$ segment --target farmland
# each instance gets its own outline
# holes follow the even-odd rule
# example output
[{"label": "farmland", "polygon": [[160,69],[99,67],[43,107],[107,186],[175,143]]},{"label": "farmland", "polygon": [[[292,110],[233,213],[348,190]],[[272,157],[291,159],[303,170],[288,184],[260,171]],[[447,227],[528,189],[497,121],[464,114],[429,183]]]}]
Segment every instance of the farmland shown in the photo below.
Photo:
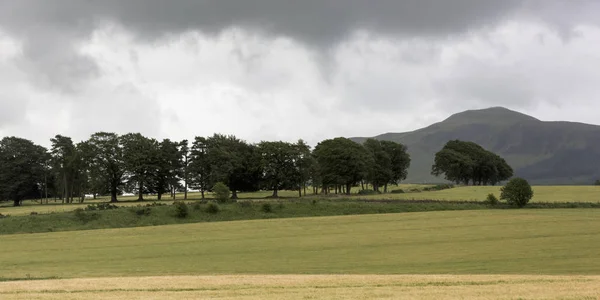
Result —
[{"label": "farmland", "polygon": [[[431,200],[454,201],[483,201],[490,192],[500,197],[500,186],[471,186],[459,187],[438,191],[422,191],[427,185],[404,184],[397,186],[392,186],[389,190],[402,189],[405,193],[392,193],[358,196],[358,188],[354,189],[352,198],[356,198],[376,200]],[[600,186],[534,186],[534,196],[531,203],[572,203],[576,202],[591,203],[600,203]],[[63,204],[50,200],[48,205],[41,205],[33,201],[25,201],[23,207],[11,207],[12,203],[4,203],[0,208],[0,214],[9,214],[14,216],[27,215],[32,212],[43,213],[72,211],[79,207],[84,207],[91,203],[106,202],[110,199],[102,197],[96,200],[86,199],[85,203]],[[271,195],[270,190],[251,193],[239,193],[240,199],[263,199]],[[127,196],[119,198],[122,202],[116,205],[123,206],[135,206],[140,203],[134,202],[138,196]],[[280,191],[279,196],[286,199],[298,198],[298,191]],[[202,196],[198,193],[189,193],[188,200],[199,200]],[[146,201],[156,201],[157,196],[145,196]],[[313,196],[309,190],[307,196],[311,199],[324,197],[321,195]],[[167,197],[162,197],[165,204],[173,201]],[[207,192],[206,199],[212,199],[213,195]],[[182,199],[184,195],[178,194],[177,199]],[[344,199],[347,196],[339,196]]]},{"label": "farmland", "polygon": [[[349,298],[359,295],[392,299],[401,294],[421,298],[434,298],[445,293],[458,298],[537,297],[594,297],[600,282],[596,275],[600,273],[600,210],[590,209],[548,210],[492,210],[435,212],[226,222],[3,236],[0,257],[2,272],[0,287],[2,299],[54,299],[138,297],[142,298],[225,297],[247,299],[290,297],[298,299],[330,297]],[[88,279],[28,281],[37,278],[98,278],[102,279]],[[152,280],[144,276],[166,276]],[[437,274],[463,275],[457,277]]]}]

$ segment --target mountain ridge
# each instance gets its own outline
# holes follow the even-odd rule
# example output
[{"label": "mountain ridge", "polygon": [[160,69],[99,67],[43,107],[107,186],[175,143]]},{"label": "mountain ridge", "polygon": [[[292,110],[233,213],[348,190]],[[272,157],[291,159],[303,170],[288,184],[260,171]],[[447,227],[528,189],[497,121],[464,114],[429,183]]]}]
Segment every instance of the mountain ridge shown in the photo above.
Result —
[{"label": "mountain ridge", "polygon": [[[600,177],[600,126],[586,123],[563,121],[543,121],[528,115],[501,107],[491,107],[486,109],[468,110],[454,114],[444,120],[414,131],[397,133],[389,132],[374,137],[375,139],[396,141],[405,144],[412,159],[408,177],[406,182],[415,183],[444,182],[443,178],[434,177],[430,173],[435,153],[440,150],[447,141],[455,139],[475,142],[505,158],[515,171],[515,175],[523,177],[536,184],[591,184]],[[356,137],[350,139],[363,143],[368,137]]]}]

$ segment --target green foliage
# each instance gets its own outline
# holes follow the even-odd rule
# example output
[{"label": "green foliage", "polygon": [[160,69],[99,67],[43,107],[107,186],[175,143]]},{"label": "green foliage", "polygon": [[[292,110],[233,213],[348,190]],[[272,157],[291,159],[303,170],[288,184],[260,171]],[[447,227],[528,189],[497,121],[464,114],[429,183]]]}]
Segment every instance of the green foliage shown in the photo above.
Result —
[{"label": "green foliage", "polygon": [[366,178],[373,186],[375,191],[379,191],[379,188],[389,184],[398,184],[407,177],[407,171],[410,164],[410,157],[405,146],[399,143],[388,141],[381,141],[371,138],[365,141],[364,146],[370,154],[372,159],[368,169]]},{"label": "green foliage", "polygon": [[406,192],[402,189],[395,189],[390,192],[393,194],[402,194]]},{"label": "green foliage", "polygon": [[81,146],[86,154],[87,159],[86,163],[89,167],[91,176],[104,186],[108,186],[111,196],[111,202],[116,202],[119,189],[124,184],[123,179],[125,172],[125,164],[123,154],[123,149],[118,135],[114,133],[103,132],[99,132],[94,134],[85,142]]},{"label": "green foliage", "polygon": [[109,203],[95,203],[97,204],[92,204],[88,205],[85,209],[87,211],[105,210],[109,210],[118,209],[119,207],[113,204]]},{"label": "green foliage", "polygon": [[210,214],[215,214],[219,213],[221,209],[219,205],[211,202],[211,203],[208,204],[206,208],[206,212]]},{"label": "green foliage", "polygon": [[212,189],[216,200],[221,203],[225,203],[229,201],[231,192],[230,191],[229,187],[227,187],[224,183],[220,182],[217,182],[213,187]]},{"label": "green foliage", "polygon": [[503,158],[491,152],[486,150],[476,143],[457,140],[452,140],[447,143],[435,156],[431,174],[437,176],[444,174],[445,179],[458,183],[468,184],[471,182],[475,185],[494,185],[513,176],[513,171]]},{"label": "green foliage", "polygon": [[521,178],[512,178],[501,190],[501,194],[500,198],[507,201],[509,204],[514,205],[518,207],[524,207],[532,198],[534,193],[531,186],[525,179]]},{"label": "green foliage", "polygon": [[194,202],[192,206],[192,209],[195,211],[200,211],[202,209],[202,205],[201,202]]},{"label": "green foliage", "polygon": [[600,180],[596,180],[595,184],[596,186],[600,186]]},{"label": "green foliage", "polygon": [[88,212],[81,208],[78,208],[73,212],[76,219],[85,224],[89,222],[94,221],[100,218],[100,214],[96,212]]},{"label": "green foliage", "polygon": [[188,206],[184,201],[175,201],[173,204],[173,205],[175,209],[175,213],[176,217],[181,218],[185,218],[189,215],[189,211]]},{"label": "green foliage", "polygon": [[44,176],[48,158],[47,152],[45,148],[25,139],[14,137],[5,137],[0,142],[0,199],[13,201],[15,206],[19,206],[24,199],[38,198],[41,194],[39,188],[39,183],[44,181]]},{"label": "green foliage", "polygon": [[262,164],[264,173],[263,177],[263,181],[265,189],[274,191],[272,197],[277,197],[280,189],[296,189],[300,184],[301,178],[300,170],[298,164],[301,157],[301,152],[297,145],[281,141],[275,142],[267,142],[263,141],[258,146],[262,160]]},{"label": "green foliage", "polygon": [[363,190],[358,191],[358,195],[375,195],[380,194],[382,193],[375,190],[365,189]]},{"label": "green foliage", "polygon": [[369,166],[373,165],[373,158],[365,147],[349,139],[340,137],[340,138],[331,139],[320,142],[315,148],[314,153],[315,157],[320,169],[320,175],[322,183],[326,185],[345,185],[347,194],[351,193],[351,187],[367,176],[369,170]]},{"label": "green foliage", "polygon": [[273,207],[271,203],[267,202],[261,205],[261,210],[265,213],[272,213],[273,211]]},{"label": "green foliage", "polygon": [[440,184],[438,185],[432,186],[428,186],[424,188],[423,187],[423,191],[437,191],[449,189],[454,188],[454,185],[450,184]]},{"label": "green foliage", "polygon": [[499,201],[497,197],[492,193],[488,194],[488,195],[486,199],[486,202],[491,205],[498,205],[499,203]]},{"label": "green foliage", "polygon": [[131,207],[129,210],[135,214],[139,216],[150,216],[152,212],[152,208],[150,207],[145,207],[140,206],[136,207]]}]

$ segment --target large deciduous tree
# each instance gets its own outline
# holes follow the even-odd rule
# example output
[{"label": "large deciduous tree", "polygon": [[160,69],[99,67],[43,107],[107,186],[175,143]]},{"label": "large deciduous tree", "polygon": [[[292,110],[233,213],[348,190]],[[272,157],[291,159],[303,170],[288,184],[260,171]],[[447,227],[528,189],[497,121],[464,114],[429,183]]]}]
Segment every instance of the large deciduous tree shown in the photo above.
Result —
[{"label": "large deciduous tree", "polygon": [[48,159],[48,151],[43,147],[35,144],[29,140],[15,137],[5,137],[0,142],[0,199],[9,200],[13,201],[14,206],[20,206],[23,200],[37,198],[41,196],[41,191],[40,187],[43,185],[45,169]]},{"label": "large deciduous tree", "polygon": [[128,177],[129,182],[136,185],[138,193],[138,201],[143,201],[143,195],[145,190],[152,186],[152,181],[154,178],[158,168],[158,142],[154,139],[148,138],[138,133],[129,133],[120,137],[120,141],[122,148],[124,166]]},{"label": "large deciduous tree", "polygon": [[263,141],[258,145],[263,164],[264,180],[266,188],[273,191],[272,197],[278,197],[278,191],[283,188],[298,187],[300,179],[299,172],[297,165],[300,156],[298,147],[290,143],[280,141],[276,142],[269,142]]},{"label": "large deciduous tree", "polygon": [[118,202],[117,196],[119,192],[119,188],[123,185],[123,179],[125,172],[125,164],[123,156],[123,147],[121,146],[119,137],[116,133],[99,132],[92,135],[85,143],[85,147],[88,154],[90,170],[101,183],[108,188],[111,196],[111,202]]},{"label": "large deciduous tree", "polygon": [[476,143],[457,140],[451,140],[435,155],[434,164],[432,167],[432,174],[436,176],[444,175],[446,179],[458,183],[468,184],[471,182],[475,185],[486,185],[490,184],[494,185],[513,176],[513,169],[509,166],[505,160],[496,154],[486,150]]},{"label": "large deciduous tree", "polygon": [[326,187],[332,185],[344,185],[347,194],[350,194],[352,186],[365,178],[369,170],[369,166],[373,164],[373,159],[365,148],[359,144],[346,138],[339,137],[339,138],[325,140],[321,142],[315,147],[314,154],[320,169],[322,183]]}]

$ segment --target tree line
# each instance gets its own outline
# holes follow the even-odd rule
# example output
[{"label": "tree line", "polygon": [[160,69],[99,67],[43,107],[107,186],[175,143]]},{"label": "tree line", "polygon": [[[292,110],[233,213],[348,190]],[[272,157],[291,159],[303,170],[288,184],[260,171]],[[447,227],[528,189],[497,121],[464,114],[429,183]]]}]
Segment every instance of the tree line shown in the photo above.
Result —
[{"label": "tree line", "polygon": [[135,191],[140,201],[148,193],[157,194],[160,199],[164,193],[175,199],[175,193],[182,191],[186,200],[188,189],[198,189],[203,197],[218,181],[226,184],[231,190],[234,200],[239,192],[270,190],[276,198],[279,190],[297,190],[299,196],[306,195],[309,186],[313,193],[350,193],[351,187],[361,183],[370,184],[377,190],[390,184],[396,184],[406,178],[410,160],[406,147],[398,143],[373,140],[360,144],[345,138],[338,138],[322,141],[313,149],[302,140],[295,143],[276,141],[263,141],[254,145],[231,135],[214,134],[208,137],[197,137],[192,141],[155,140],[137,133],[119,134],[99,131],[86,140],[76,143],[68,136],[57,135],[51,139],[51,148],[47,149],[29,140],[17,137],[5,137],[0,142],[0,200],[13,201],[16,207],[26,199],[62,199],[63,203],[83,202],[86,195],[108,195],[113,203],[125,191]]},{"label": "tree line", "polygon": [[[116,202],[123,191],[135,191],[141,201],[146,194],[167,195],[174,199],[177,192],[183,192],[185,200],[189,189],[199,190],[203,199],[216,183],[223,183],[230,188],[234,200],[239,192],[270,190],[275,198],[280,190],[296,190],[301,198],[310,187],[312,194],[349,194],[353,186],[369,184],[376,192],[388,192],[388,185],[396,185],[407,178],[411,160],[406,147],[401,143],[368,139],[363,144],[341,137],[321,141],[313,149],[302,140],[295,143],[279,141],[264,141],[252,144],[231,135],[216,134],[206,137],[197,137],[192,141],[159,140],[146,137],[139,133],[118,134],[107,132],[99,132],[76,144],[70,137],[58,135],[51,139],[51,148],[47,149],[29,140],[17,137],[5,137],[0,142],[0,201],[13,201],[16,207],[25,199],[62,199],[64,203],[83,202],[86,194],[96,196],[110,196],[111,202]],[[432,174],[458,183],[480,185],[495,184],[511,177],[513,172],[504,159],[474,143],[455,140],[449,142],[435,156]]]}]

